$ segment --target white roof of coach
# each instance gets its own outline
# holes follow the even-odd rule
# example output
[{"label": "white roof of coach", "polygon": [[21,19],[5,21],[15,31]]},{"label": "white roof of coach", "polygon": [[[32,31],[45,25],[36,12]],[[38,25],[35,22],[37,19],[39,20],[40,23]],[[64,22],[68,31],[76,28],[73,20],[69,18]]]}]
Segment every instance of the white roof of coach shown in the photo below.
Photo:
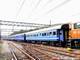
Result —
[{"label": "white roof of coach", "polygon": [[52,26],[48,28],[45,28],[41,29],[28,32],[18,34],[12,35],[9,36],[13,36],[25,34],[30,34],[34,33],[41,32],[54,29],[54,30],[57,29],[61,29],[61,25],[57,25],[59,26]]},{"label": "white roof of coach", "polygon": [[19,34],[11,35],[9,36],[13,36],[22,35],[26,33],[21,33]]},{"label": "white roof of coach", "polygon": [[37,30],[31,31],[24,34],[30,34],[34,33],[41,32],[54,29],[54,30],[57,29],[61,29],[61,25],[57,25],[59,26],[54,26],[47,28],[45,28]]}]

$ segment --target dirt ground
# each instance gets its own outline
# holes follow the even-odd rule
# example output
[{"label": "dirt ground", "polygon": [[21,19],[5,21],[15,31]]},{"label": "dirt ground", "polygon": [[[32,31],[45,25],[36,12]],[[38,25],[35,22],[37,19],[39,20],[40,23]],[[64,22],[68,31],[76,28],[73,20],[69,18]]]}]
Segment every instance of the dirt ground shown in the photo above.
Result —
[{"label": "dirt ground", "polygon": [[[9,56],[8,57],[9,54],[8,47],[6,43],[7,42],[0,41],[0,60],[9,60],[8,58]],[[7,49],[6,50],[6,48],[7,48]]]}]

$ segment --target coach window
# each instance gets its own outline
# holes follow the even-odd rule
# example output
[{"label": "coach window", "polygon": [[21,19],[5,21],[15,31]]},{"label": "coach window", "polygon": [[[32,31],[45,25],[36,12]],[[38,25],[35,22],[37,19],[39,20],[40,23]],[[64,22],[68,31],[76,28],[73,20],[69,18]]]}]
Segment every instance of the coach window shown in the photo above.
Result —
[{"label": "coach window", "polygon": [[34,34],[33,36],[35,36]]},{"label": "coach window", "polygon": [[42,35],[43,37],[43,32]]},{"label": "coach window", "polygon": [[63,33],[58,33],[61,35]]},{"label": "coach window", "polygon": [[41,36],[41,33],[40,34]]},{"label": "coach window", "polygon": [[39,34],[35,35],[38,36],[38,35]]},{"label": "coach window", "polygon": [[29,37],[29,35],[26,36]]},{"label": "coach window", "polygon": [[51,32],[50,31],[48,35],[51,35],[53,33]]},{"label": "coach window", "polygon": [[56,35],[56,32],[53,32],[53,35]]},{"label": "coach window", "polygon": [[44,33],[44,36],[46,36],[46,33]]},{"label": "coach window", "polygon": [[46,33],[42,33],[42,36],[46,36]]},{"label": "coach window", "polygon": [[35,33],[34,36],[36,36]]},{"label": "coach window", "polygon": [[31,37],[33,36],[32,34]]},{"label": "coach window", "polygon": [[52,34],[52,32],[49,33]]},{"label": "coach window", "polygon": [[29,38],[29,35],[28,36]]},{"label": "coach window", "polygon": [[34,33],[34,38],[36,36]]}]

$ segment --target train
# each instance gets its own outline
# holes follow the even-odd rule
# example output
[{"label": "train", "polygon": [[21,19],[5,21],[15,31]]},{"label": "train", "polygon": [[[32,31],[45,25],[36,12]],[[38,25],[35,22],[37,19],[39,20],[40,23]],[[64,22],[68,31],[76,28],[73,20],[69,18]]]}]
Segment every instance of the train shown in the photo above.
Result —
[{"label": "train", "polygon": [[46,44],[54,46],[66,47],[75,48],[80,48],[80,23],[66,23],[68,24],[56,25],[58,26],[53,26],[46,28],[41,29],[28,32],[18,34],[10,35],[8,36],[8,40],[21,41],[27,42],[30,43],[35,43]]}]

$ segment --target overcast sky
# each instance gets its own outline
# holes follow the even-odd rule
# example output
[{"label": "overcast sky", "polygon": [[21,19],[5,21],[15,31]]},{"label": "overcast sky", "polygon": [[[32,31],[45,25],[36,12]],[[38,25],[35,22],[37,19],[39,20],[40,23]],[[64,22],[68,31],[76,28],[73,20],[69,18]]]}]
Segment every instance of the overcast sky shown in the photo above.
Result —
[{"label": "overcast sky", "polygon": [[[8,21],[6,20],[11,21],[20,21],[25,22],[36,23],[49,24],[50,19],[52,24],[59,23],[65,22],[63,23],[72,22],[79,21],[80,19],[80,0],[0,0],[0,20],[4,20]],[[9,27],[5,28],[8,29],[8,28]]]}]

